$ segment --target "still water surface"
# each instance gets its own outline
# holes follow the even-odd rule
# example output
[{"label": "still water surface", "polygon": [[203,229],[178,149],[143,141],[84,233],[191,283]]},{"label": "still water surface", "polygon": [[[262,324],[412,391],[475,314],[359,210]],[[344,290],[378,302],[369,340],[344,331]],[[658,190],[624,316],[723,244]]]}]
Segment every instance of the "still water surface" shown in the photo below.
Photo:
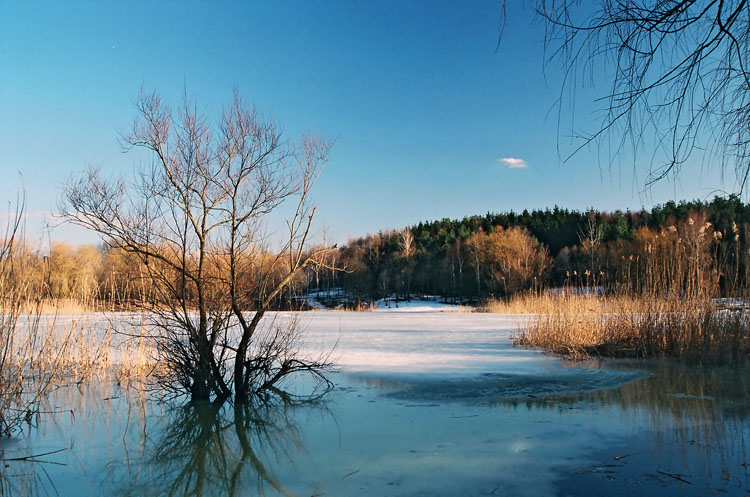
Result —
[{"label": "still water surface", "polygon": [[[698,369],[665,362],[617,362],[570,364],[530,350],[513,348],[508,341],[520,317],[478,314],[313,312],[305,314],[306,346],[312,353],[337,344],[333,357],[341,369],[330,377],[337,387],[315,404],[275,405],[253,409],[182,407],[156,402],[145,392],[105,379],[57,389],[29,432],[3,445],[2,495],[146,495],[389,496],[750,495],[750,377],[747,369]],[[57,451],[31,460],[11,459]],[[303,380],[294,386],[302,393],[308,387]]]}]

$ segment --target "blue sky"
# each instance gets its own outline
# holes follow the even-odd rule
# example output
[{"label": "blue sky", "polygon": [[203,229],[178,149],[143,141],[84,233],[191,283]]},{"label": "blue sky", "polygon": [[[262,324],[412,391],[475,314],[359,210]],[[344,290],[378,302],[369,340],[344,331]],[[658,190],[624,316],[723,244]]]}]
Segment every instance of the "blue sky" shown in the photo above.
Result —
[{"label": "blue sky", "polygon": [[[579,209],[636,209],[673,199],[708,197],[717,189],[732,190],[715,169],[704,170],[697,155],[675,182],[664,182],[642,194],[648,164],[645,156],[634,170],[632,159],[622,156],[609,173],[610,158],[586,150],[563,164],[560,154],[570,150],[570,112],[564,107],[559,135],[555,100],[559,95],[560,73],[556,65],[543,66],[542,31],[530,10],[512,9],[502,43],[497,50],[501,2],[324,1],[320,2],[27,2],[0,0],[0,201],[13,200],[21,183],[27,193],[28,232],[38,232],[41,219],[54,210],[62,182],[94,163],[111,172],[129,174],[136,157],[122,153],[116,137],[129,126],[135,114],[133,103],[142,85],[176,104],[184,89],[214,116],[229,101],[233,87],[281,123],[290,139],[310,130],[336,140],[332,155],[317,186],[318,222],[339,242],[381,229],[398,228],[424,220],[503,211],[561,206]],[[595,127],[595,108],[585,105],[596,90],[577,88],[576,128]],[[58,227],[51,237],[80,243],[94,242],[94,235]]]}]

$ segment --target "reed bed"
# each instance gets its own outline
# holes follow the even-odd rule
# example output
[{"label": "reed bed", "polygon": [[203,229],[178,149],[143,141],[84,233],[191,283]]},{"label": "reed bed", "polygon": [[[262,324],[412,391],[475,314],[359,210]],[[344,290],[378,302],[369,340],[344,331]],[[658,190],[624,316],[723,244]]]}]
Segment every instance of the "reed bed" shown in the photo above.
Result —
[{"label": "reed bed", "polygon": [[[521,308],[533,315],[513,337],[514,344],[539,347],[573,360],[582,360],[594,357],[676,357],[703,364],[734,364],[746,362],[750,354],[750,318],[747,312],[717,309],[710,300],[693,301],[676,298],[661,299],[634,296],[594,297],[567,295],[556,296],[545,295],[537,297],[525,296],[520,302],[507,304],[507,308],[517,313]],[[497,312],[503,305],[497,304],[492,307]]]},{"label": "reed bed", "polygon": [[49,392],[60,386],[71,383],[80,384],[92,378],[113,375],[117,382],[147,379],[155,368],[152,351],[144,332],[145,328],[129,327],[132,335],[124,336],[115,332],[115,323],[105,319],[103,314],[79,315],[46,314],[39,312],[23,313],[18,310],[31,304],[24,301],[11,310],[0,310],[0,437],[13,435],[37,412],[42,401]]},{"label": "reed bed", "polygon": [[[692,212],[684,219],[676,221],[657,232],[641,229],[633,234],[633,244],[640,248],[635,256],[621,256],[621,271],[610,276],[592,266],[584,274],[600,274],[607,283],[567,280],[563,288],[534,292],[515,297],[508,302],[490,302],[485,309],[491,312],[525,313],[533,315],[514,337],[515,344],[540,347],[572,359],[587,359],[593,357],[676,357],[703,364],[734,364],[748,361],[750,350],[750,316],[744,305],[750,292],[750,260],[740,248],[740,242],[747,238],[734,223],[731,230],[715,231],[704,212]],[[716,304],[722,296],[733,303],[735,310],[719,308]]]},{"label": "reed bed", "polygon": [[[145,325],[138,326],[114,322],[105,314],[88,314],[84,315],[43,315],[44,325],[40,334],[50,341],[49,348],[53,350],[65,349],[66,353],[56,366],[61,377],[80,383],[92,377],[114,373],[117,380],[140,378],[145,378],[153,372],[155,365],[153,348],[148,342]],[[117,329],[120,325],[127,330],[127,334],[119,333]]]},{"label": "reed bed", "polygon": [[484,304],[479,310],[483,312],[507,314],[554,314],[566,310],[582,314],[594,312],[600,312],[605,304],[605,300],[596,296],[584,296],[572,294],[559,294],[528,292],[514,296],[509,301],[497,300],[491,300]]}]

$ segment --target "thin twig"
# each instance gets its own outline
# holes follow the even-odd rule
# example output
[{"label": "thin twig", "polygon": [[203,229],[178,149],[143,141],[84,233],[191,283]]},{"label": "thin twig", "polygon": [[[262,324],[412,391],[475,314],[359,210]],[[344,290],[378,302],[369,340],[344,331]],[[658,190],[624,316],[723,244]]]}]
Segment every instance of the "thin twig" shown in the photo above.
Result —
[{"label": "thin twig", "polygon": [[22,461],[29,460],[43,456],[55,454],[69,449],[67,448],[60,449],[48,452],[26,456],[13,458],[2,458],[2,461]]},{"label": "thin twig", "polygon": [[683,474],[676,474],[665,472],[664,472],[657,470],[656,472],[662,475],[667,476],[682,482],[692,485],[692,482],[688,481],[681,477],[685,476],[689,476],[691,475]]}]

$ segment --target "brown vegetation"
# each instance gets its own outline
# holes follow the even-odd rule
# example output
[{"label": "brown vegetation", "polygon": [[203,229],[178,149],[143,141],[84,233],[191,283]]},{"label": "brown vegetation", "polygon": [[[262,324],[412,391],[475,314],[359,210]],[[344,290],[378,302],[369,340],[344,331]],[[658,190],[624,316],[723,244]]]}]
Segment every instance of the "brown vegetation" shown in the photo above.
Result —
[{"label": "brown vegetation", "polygon": [[[49,391],[65,381],[80,382],[92,375],[115,370],[118,379],[131,378],[148,374],[153,366],[152,356],[140,340],[128,341],[113,347],[111,326],[102,327],[77,318],[65,319],[58,314],[61,308],[54,299],[41,297],[38,267],[34,264],[42,259],[26,247],[19,235],[23,217],[23,201],[19,200],[15,212],[10,215],[8,223],[0,232],[0,436],[8,436],[16,432],[24,423],[29,422],[38,411],[40,402]],[[83,257],[67,273],[76,274],[77,269],[90,267],[89,257]],[[84,277],[66,281],[77,281],[68,288],[77,287],[79,292],[91,283]]]},{"label": "brown vegetation", "polygon": [[[562,290],[554,294],[534,294],[511,300],[509,304],[493,303],[487,307],[492,312],[531,312],[535,314],[515,338],[515,343],[541,347],[574,359],[602,356],[648,357],[655,356],[679,357],[702,363],[735,363],[745,361],[750,357],[750,331],[748,315],[743,309],[733,311],[720,308],[720,280],[740,281],[738,262],[722,255],[722,238],[698,212],[685,219],[656,233],[643,227],[635,233],[633,243],[638,255],[629,257],[617,292],[598,296],[599,289],[586,286]],[[742,298],[738,302],[744,303],[745,291],[733,285],[734,292]],[[734,245],[738,245],[739,235],[735,232]]]},{"label": "brown vegetation", "polygon": [[524,309],[538,309],[513,339],[516,344],[540,347],[574,360],[587,359],[593,357],[632,357],[641,358],[665,356],[683,358],[703,364],[727,364],[744,362],[750,355],[750,336],[747,313],[716,309],[704,300],[701,304],[680,299],[666,299],[639,297],[594,297],[565,295],[553,297],[524,298]]},{"label": "brown vegetation", "polygon": [[499,227],[487,235],[482,231],[477,232],[468,239],[466,243],[477,274],[477,283],[479,291],[481,267],[485,265],[485,272],[489,275],[492,288],[496,288],[504,294],[514,294],[540,285],[542,276],[549,265],[550,261],[545,249],[538,244],[524,229],[516,227],[505,229]]}]

